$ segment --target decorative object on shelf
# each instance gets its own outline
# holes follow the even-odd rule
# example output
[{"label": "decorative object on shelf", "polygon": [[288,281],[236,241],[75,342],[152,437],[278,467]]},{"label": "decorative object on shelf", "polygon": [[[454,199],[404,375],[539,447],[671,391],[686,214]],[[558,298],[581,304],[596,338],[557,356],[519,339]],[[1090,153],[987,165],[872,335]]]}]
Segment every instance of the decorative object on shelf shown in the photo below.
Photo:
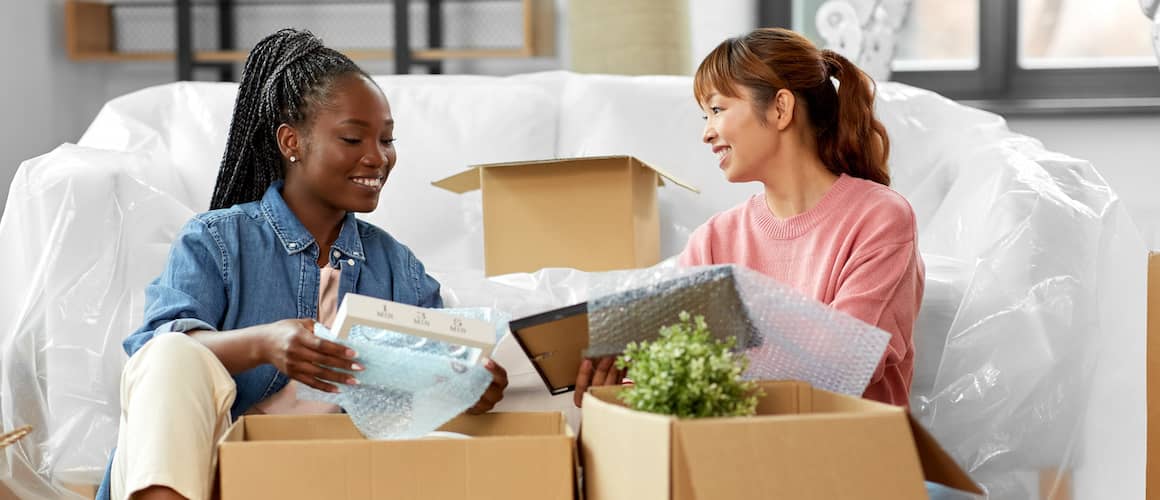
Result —
[{"label": "decorative object on shelf", "polygon": [[896,52],[896,35],[906,22],[913,0],[829,0],[822,4],[816,12],[815,21],[818,32],[825,41],[825,48],[836,51],[857,64],[873,78],[880,81],[889,80],[892,62]]},{"label": "decorative object on shelf", "polygon": [[1144,12],[1145,16],[1152,20],[1152,42],[1158,62],[1160,62],[1160,0],[1139,0],[1141,7]]},{"label": "decorative object on shelf", "polygon": [[1160,10],[1160,0],[1139,0],[1140,5],[1144,12],[1145,16],[1151,18],[1155,16]]},{"label": "decorative object on shelf", "polygon": [[567,19],[570,55],[569,69],[577,72],[634,75],[661,74],[686,75],[690,73],[691,35],[688,0],[570,0]]}]

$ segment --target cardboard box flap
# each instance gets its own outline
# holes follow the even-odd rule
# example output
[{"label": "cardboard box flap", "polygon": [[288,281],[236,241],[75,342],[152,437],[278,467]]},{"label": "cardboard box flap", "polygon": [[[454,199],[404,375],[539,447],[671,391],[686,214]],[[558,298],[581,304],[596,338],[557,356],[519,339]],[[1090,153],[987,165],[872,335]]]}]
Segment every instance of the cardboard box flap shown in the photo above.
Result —
[{"label": "cardboard box flap", "polygon": [[[682,455],[674,458],[674,464],[683,464],[684,470],[673,470],[674,497],[703,499],[720,498],[762,498],[776,491],[778,497],[795,498],[926,499],[927,495],[907,419],[899,411],[858,414],[835,414],[695,420],[681,420],[674,424],[674,450]],[[682,492],[681,487],[692,488],[692,492]]]},{"label": "cardboard box flap", "polygon": [[245,427],[248,420],[244,418],[241,418],[233,423],[227,430],[227,431],[218,441],[218,445],[228,442],[241,442],[245,440]]},{"label": "cardboard box flap", "polygon": [[509,437],[518,436],[557,436],[566,435],[570,432],[563,414],[559,412],[522,412],[516,413],[496,412],[473,416],[462,415],[451,420],[438,429],[444,431],[455,432],[472,436],[505,436]]},{"label": "cardboard box flap", "polygon": [[587,302],[545,312],[511,321],[508,328],[552,395],[562,394],[574,390],[575,378],[583,357],[583,352],[588,346]]},{"label": "cardboard box flap", "polygon": [[457,194],[461,194],[480,189],[481,185],[480,174],[477,166],[437,181],[433,181],[432,185],[452,192]]},{"label": "cardboard box flap", "polygon": [[591,388],[584,396],[581,434],[583,459],[585,498],[594,499],[626,498],[658,500],[669,499],[671,423],[672,417],[636,411],[625,408],[616,396],[620,388],[613,386]]},{"label": "cardboard box flap", "polygon": [[678,186],[695,193],[700,193],[699,189],[691,184],[676,177],[664,170],[641,160],[637,160],[642,165],[656,172],[661,179],[658,179],[658,185],[663,185],[663,179],[666,179]]},{"label": "cardboard box flap", "polygon": [[939,444],[920,423],[908,414],[908,419],[915,444],[920,459],[924,476],[927,481],[938,483],[956,489],[981,495],[985,493],[946,453]]},{"label": "cardboard box flap", "polygon": [[339,414],[312,415],[307,416],[288,414],[284,415],[248,415],[238,420],[225,436],[222,441],[249,441],[310,440],[360,440],[365,439],[353,424],[347,415]]},{"label": "cardboard box flap", "polygon": [[[366,439],[353,423],[349,416],[344,414],[314,414],[306,415],[287,414],[283,415],[247,415],[235,422],[219,442],[301,441],[330,440],[334,441]],[[441,426],[439,430],[460,433],[475,437],[562,436],[571,432],[562,413],[558,412],[496,412],[480,415],[460,415]]]},{"label": "cardboard box flap", "polygon": [[480,169],[532,165],[549,165],[570,163],[586,161],[596,161],[614,159],[621,159],[631,162],[636,162],[642,166],[658,173],[658,185],[664,185],[664,180],[668,180],[674,184],[695,193],[700,193],[699,189],[689,183],[684,181],[661,169],[631,156],[621,155],[566,158],[528,161],[507,162],[473,165],[467,170],[433,182],[432,185],[459,194],[480,189]]},{"label": "cardboard box flap", "polygon": [[813,404],[813,389],[808,383],[797,381],[787,381],[757,381],[758,387],[764,393],[764,397],[759,398],[756,415],[776,415],[797,414],[811,411]]}]

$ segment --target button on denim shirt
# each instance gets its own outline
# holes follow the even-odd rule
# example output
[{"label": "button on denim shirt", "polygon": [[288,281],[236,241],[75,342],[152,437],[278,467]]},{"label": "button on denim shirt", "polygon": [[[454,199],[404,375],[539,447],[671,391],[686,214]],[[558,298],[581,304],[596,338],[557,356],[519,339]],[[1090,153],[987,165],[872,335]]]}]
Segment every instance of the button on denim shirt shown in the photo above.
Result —
[{"label": "button on denim shirt", "polygon": [[[197,215],[184,226],[172,246],[167,267],[146,289],[145,324],[122,343],[130,357],[158,333],[200,330],[231,330],[293,318],[317,318],[319,297],[320,275],[318,267],[319,245],[286,204],[280,194],[282,181],[271,184],[261,200]],[[347,213],[328,259],[331,266],[342,268],[338,295],[340,302],[348,291],[422,307],[442,308],[439,283],[427,274],[422,264],[409,249],[382,230]],[[290,380],[268,363],[233,376],[238,391],[230,411],[233,419],[286,386]]]}]

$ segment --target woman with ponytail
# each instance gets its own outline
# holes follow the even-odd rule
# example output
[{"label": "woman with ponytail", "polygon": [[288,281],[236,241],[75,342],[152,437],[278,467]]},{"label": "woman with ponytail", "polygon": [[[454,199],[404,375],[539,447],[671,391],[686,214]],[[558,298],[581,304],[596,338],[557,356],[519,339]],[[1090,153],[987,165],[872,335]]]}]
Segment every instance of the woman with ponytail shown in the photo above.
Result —
[{"label": "woman with ponytail", "polygon": [[915,213],[904,198],[889,188],[889,141],[883,125],[873,115],[874,88],[871,79],[845,57],[828,50],[819,50],[802,35],[783,29],[759,29],[721,43],[701,62],[694,79],[694,95],[707,116],[702,139],[712,149],[728,182],[760,182],[765,190],[733,208],[712,217],[694,232],[679,259],[681,265],[738,264],[760,271],[838,310],[883,329],[891,335],[887,349],[864,394],[866,398],[906,407],[914,364],[913,330],[923,294],[924,268],[917,247]]},{"label": "woman with ponytail", "polygon": [[[381,229],[356,218],[355,213],[375,210],[382,187],[396,163],[394,122],[387,99],[375,82],[346,56],[325,46],[308,31],[282,30],[258,42],[246,60],[209,212],[194,216],[176,236],[165,271],[146,289],[144,325],[123,342],[129,357],[121,381],[121,415],[118,444],[97,498],[210,498],[215,461],[215,443],[233,420],[244,414],[339,411],[337,407],[296,400],[296,383],[331,392],[358,381],[338,369],[360,371],[353,351],[313,335],[314,320],[329,325],[343,296],[351,292],[424,307],[441,307],[440,287],[410,250]],[[493,384],[469,413],[485,413],[500,400],[507,381],[504,369],[489,361]]]}]

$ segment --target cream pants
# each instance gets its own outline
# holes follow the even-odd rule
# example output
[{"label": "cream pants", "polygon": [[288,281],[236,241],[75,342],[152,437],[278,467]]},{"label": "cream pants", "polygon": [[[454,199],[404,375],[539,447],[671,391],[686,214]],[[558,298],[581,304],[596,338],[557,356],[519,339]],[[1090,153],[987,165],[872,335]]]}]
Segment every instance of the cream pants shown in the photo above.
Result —
[{"label": "cream pants", "polygon": [[216,461],[216,445],[231,423],[229,411],[237,392],[233,379],[215,355],[201,343],[183,333],[165,333],[150,340],[127,362],[122,375],[120,394],[122,404],[118,444],[111,471],[110,488],[113,500],[126,499],[133,493],[154,485],[169,487],[190,500],[201,500],[211,498]]}]

